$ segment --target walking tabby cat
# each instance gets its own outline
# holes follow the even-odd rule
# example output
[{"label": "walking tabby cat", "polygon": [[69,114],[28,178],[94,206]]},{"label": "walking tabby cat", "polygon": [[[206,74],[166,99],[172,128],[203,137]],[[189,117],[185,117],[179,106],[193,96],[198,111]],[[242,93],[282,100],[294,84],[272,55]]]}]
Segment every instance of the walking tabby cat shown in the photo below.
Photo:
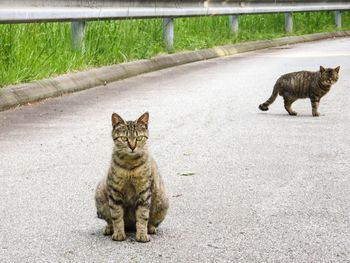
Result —
[{"label": "walking tabby cat", "polygon": [[289,73],[281,76],[277,81],[274,87],[271,97],[264,103],[259,105],[259,109],[263,111],[267,111],[269,106],[274,102],[278,94],[284,98],[284,106],[289,115],[298,115],[292,108],[292,103],[301,98],[310,98],[312,107],[312,116],[319,116],[318,108],[320,100],[324,95],[328,93],[332,85],[337,82],[339,74],[339,66],[334,69],[332,68],[325,68],[320,65],[320,70],[316,72],[304,71]]},{"label": "walking tabby cat", "polygon": [[148,126],[149,115],[146,111],[137,121],[125,121],[116,113],[112,113],[112,137],[114,141],[114,146],[110,168],[107,175],[98,185],[96,191],[95,199],[98,217],[106,221],[107,225],[104,229],[104,235],[112,235],[113,240],[121,241],[126,239],[125,228],[131,230],[136,230],[136,240],[140,242],[148,242],[150,239],[148,234],[155,234],[156,228],[164,219],[168,209],[168,202],[163,181],[158,171],[156,163],[148,152],[146,143],[149,135]]}]

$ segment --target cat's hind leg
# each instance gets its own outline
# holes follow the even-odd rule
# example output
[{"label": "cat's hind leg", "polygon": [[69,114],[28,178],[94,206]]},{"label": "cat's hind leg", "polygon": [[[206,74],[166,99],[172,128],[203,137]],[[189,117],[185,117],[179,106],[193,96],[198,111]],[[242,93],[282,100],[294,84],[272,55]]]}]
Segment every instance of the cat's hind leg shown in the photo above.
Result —
[{"label": "cat's hind leg", "polygon": [[104,229],[103,231],[103,235],[107,236],[108,235],[112,235],[113,233],[113,226],[110,213],[110,209],[108,205],[109,204],[104,204],[106,205],[100,206],[98,211],[97,214],[98,218],[103,219],[107,222],[107,224]]},{"label": "cat's hind leg", "polygon": [[147,228],[148,230],[148,234],[156,234],[156,227],[153,225],[149,223],[148,224]]},{"label": "cat's hind leg", "polygon": [[289,115],[294,116],[298,115],[296,114],[298,113],[294,111],[291,106],[293,102],[297,101],[296,100],[295,98],[287,97],[285,95],[284,100],[284,106],[286,110],[289,114]]},{"label": "cat's hind leg", "polygon": [[107,223],[107,224],[104,229],[103,231],[103,235],[107,236],[112,235],[114,231],[113,230],[113,224],[111,223]]},{"label": "cat's hind leg", "polygon": [[110,210],[108,202],[108,199],[106,189],[105,181],[101,181],[98,185],[96,190],[95,197],[95,201],[97,212],[97,217],[106,221],[107,223],[103,231],[103,235],[112,235],[113,233],[113,227]]},{"label": "cat's hind leg", "polygon": [[155,234],[156,232],[156,228],[164,219],[167,213],[169,206],[168,200],[164,195],[162,198],[158,197],[158,198],[157,202],[154,202],[152,208],[151,206],[150,214],[150,218],[148,224],[148,233],[151,234]]}]

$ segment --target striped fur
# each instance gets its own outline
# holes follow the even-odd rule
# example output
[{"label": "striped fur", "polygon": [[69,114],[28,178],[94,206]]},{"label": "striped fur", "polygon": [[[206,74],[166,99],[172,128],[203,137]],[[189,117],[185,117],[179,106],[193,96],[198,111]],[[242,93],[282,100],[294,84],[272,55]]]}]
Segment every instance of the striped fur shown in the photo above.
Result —
[{"label": "striped fur", "polygon": [[274,87],[272,94],[268,100],[262,104],[259,105],[259,109],[263,111],[267,111],[269,106],[274,102],[278,94],[284,98],[284,106],[287,112],[291,115],[297,115],[297,112],[294,111],[291,106],[297,99],[304,98],[310,98],[312,107],[312,116],[319,116],[318,108],[320,100],[324,95],[328,93],[332,85],[338,81],[339,72],[340,66],[334,69],[330,68],[324,68],[320,65],[320,71],[315,72],[303,71],[286,74],[281,76],[277,81]]},{"label": "striped fur", "polygon": [[149,116],[146,111],[137,121],[124,121],[120,116],[115,113],[112,114],[112,137],[114,141],[114,146],[110,168],[107,175],[98,185],[96,191],[95,199],[98,217],[105,220],[108,223],[104,230],[104,235],[112,235],[113,240],[121,241],[126,239],[125,228],[131,230],[136,230],[136,240],[140,242],[149,242],[149,234],[154,234],[157,227],[164,219],[168,209],[168,200],[163,181],[159,173],[155,162],[148,152],[146,142],[148,138],[148,122]]}]

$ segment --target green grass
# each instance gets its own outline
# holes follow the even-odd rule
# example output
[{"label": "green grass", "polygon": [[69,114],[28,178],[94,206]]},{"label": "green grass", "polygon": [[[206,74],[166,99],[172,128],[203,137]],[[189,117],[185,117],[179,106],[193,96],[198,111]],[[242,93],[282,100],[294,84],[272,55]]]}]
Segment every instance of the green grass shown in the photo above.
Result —
[{"label": "green grass", "polygon": [[[31,81],[69,72],[100,66],[147,58],[166,52],[163,47],[162,19],[143,20],[96,21],[87,23],[86,34],[86,50],[84,54],[72,51],[70,40],[71,35],[70,23],[55,23],[0,25],[0,87],[5,85]],[[239,35],[231,35],[228,30],[228,17],[204,17],[175,19],[175,51],[207,48],[215,46],[252,40],[269,39],[285,36],[284,27],[284,14],[272,14],[268,15],[248,15],[239,17]],[[294,30],[293,35],[297,35],[328,31],[336,31],[333,12],[321,12],[319,13],[302,13],[294,14]],[[343,12],[343,29],[350,29],[350,12]]]}]

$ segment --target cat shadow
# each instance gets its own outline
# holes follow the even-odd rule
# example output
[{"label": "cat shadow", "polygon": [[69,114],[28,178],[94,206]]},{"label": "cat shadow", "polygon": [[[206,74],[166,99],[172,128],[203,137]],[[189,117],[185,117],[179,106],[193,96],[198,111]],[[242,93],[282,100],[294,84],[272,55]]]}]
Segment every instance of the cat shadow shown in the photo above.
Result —
[{"label": "cat shadow", "polygon": [[[109,241],[112,239],[111,235],[103,235],[103,228],[95,228],[89,231],[83,231],[80,233],[86,237],[89,236],[89,237],[93,237],[100,240]],[[125,232],[127,237],[125,241],[128,242],[132,243],[136,243],[136,234],[135,230],[131,229],[125,229]]]},{"label": "cat shadow", "polygon": [[[107,236],[103,235],[103,227],[93,227],[93,228],[77,231],[79,235],[90,240],[93,239],[97,242],[102,242],[108,244],[111,242],[114,243],[118,243],[123,244],[121,243],[126,242],[130,244],[138,243],[140,243],[136,241],[136,229],[125,229],[126,236],[126,240],[122,242],[113,241],[111,235],[107,235]],[[152,241],[160,240],[164,237],[166,230],[166,229],[161,228],[157,228],[156,234],[150,234],[150,237]]]},{"label": "cat shadow", "polygon": [[283,113],[268,113],[258,112],[257,115],[268,117],[272,117],[285,118],[295,119],[302,118],[315,118],[310,114],[303,114],[298,113],[298,115],[294,116],[290,116],[289,114]]}]

